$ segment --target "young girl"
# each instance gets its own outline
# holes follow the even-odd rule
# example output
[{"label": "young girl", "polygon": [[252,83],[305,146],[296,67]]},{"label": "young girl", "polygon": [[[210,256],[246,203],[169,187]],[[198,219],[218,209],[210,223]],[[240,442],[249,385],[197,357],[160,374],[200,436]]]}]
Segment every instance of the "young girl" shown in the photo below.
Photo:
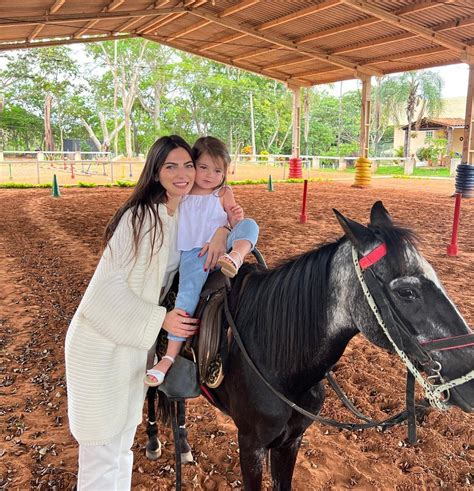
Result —
[{"label": "young girl", "polygon": [[[230,225],[232,229],[227,240],[227,248],[230,252],[219,257],[217,263],[223,274],[229,277],[235,277],[246,255],[252,251],[258,239],[258,226],[253,219],[244,219],[243,210],[235,201],[231,188],[225,185],[227,170],[230,163],[230,156],[223,142],[210,136],[198,139],[192,149],[196,165],[196,176],[194,185],[189,196],[183,199],[180,205],[178,232],[178,249],[182,251],[179,272],[179,286],[175,307],[184,310],[189,316],[193,315],[198,303],[200,293],[209,273],[207,266],[213,259],[207,257],[209,241],[218,227]],[[176,356],[180,351],[184,338],[168,334],[168,346],[166,355],[151,369],[146,372],[145,385],[156,386],[163,382],[167,372],[174,362]]]}]

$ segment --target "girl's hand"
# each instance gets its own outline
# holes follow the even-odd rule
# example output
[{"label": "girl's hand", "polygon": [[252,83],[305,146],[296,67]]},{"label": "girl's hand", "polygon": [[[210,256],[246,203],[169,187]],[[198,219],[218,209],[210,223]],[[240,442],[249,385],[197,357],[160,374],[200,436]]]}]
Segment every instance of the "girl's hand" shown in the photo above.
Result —
[{"label": "girl's hand", "polygon": [[169,333],[175,336],[186,338],[190,337],[196,333],[200,323],[199,319],[191,318],[183,309],[176,308],[166,314],[162,327]]},{"label": "girl's hand", "polygon": [[228,215],[229,221],[233,227],[234,226],[239,222],[244,219],[244,211],[242,207],[237,204],[228,209]]},{"label": "girl's hand", "polygon": [[214,269],[216,267],[218,258],[224,254],[227,250],[227,237],[230,231],[223,227],[219,227],[216,231],[210,242],[205,245],[201,250],[199,254],[200,257],[207,253],[207,257],[203,268],[207,271]]}]

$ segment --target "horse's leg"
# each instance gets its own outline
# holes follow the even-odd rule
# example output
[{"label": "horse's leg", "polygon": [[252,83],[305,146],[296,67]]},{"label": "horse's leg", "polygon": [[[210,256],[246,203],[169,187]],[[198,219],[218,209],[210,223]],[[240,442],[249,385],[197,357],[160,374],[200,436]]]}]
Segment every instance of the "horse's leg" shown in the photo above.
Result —
[{"label": "horse's leg", "polygon": [[155,406],[157,387],[150,387],[147,391],[148,418],[147,429],[148,441],[146,447],[146,457],[150,460],[157,460],[161,455],[161,443],[157,436],[158,432],[156,418],[156,410]]},{"label": "horse's leg", "polygon": [[244,489],[247,491],[260,491],[261,487],[263,466],[264,461],[268,451],[257,442],[254,435],[243,435],[239,432],[238,438],[239,442],[240,460]]},{"label": "horse's leg", "polygon": [[177,403],[178,407],[177,408],[178,411],[177,416],[179,428],[179,438],[181,457],[181,462],[184,464],[193,462],[193,457],[190,445],[189,445],[187,437],[188,435],[187,431],[185,427],[185,415],[186,406],[184,400]]},{"label": "horse's leg", "polygon": [[292,478],[297,456],[300,447],[302,436],[290,441],[291,442],[286,442],[285,446],[270,449],[270,456],[273,490],[277,491],[287,491],[291,490]]}]

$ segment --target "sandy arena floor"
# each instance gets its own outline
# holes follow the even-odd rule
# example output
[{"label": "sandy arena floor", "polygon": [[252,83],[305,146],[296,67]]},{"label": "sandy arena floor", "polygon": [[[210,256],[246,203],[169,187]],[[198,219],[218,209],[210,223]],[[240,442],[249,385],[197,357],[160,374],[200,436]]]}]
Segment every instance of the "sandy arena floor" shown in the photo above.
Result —
[{"label": "sandy arena floor", "polygon": [[[75,483],[77,446],[68,431],[63,356],[63,346],[66,329],[97,263],[102,232],[108,219],[129,193],[129,189],[64,189],[60,199],[51,198],[48,190],[0,190],[0,325],[2,354],[0,428],[0,488],[5,489],[71,489]],[[469,323],[474,326],[474,200],[464,200],[459,243],[461,254],[458,258],[446,257],[446,247],[450,238],[453,211],[452,184],[448,181],[413,181],[379,179],[369,191],[351,188],[349,183],[309,183],[308,224],[298,224],[302,184],[277,184],[272,194],[263,186],[240,186],[235,188],[236,196],[248,215],[256,219],[261,227],[260,249],[270,265],[322,242],[337,239],[341,232],[331,211],[333,206],[354,219],[367,222],[371,203],[381,198],[395,219],[414,229],[422,239],[421,249],[436,269],[447,290]],[[294,490],[361,489],[473,489],[473,417],[454,409],[447,413],[431,412],[418,430],[419,444],[414,447],[405,445],[406,427],[395,428],[382,433],[375,430],[351,433],[314,424],[306,433],[296,466]],[[201,398],[189,403],[188,424],[195,463],[184,468],[185,489],[241,489],[235,426],[231,421]],[[381,419],[403,408],[404,372],[398,360],[358,337],[351,342],[337,366],[338,380],[361,410]],[[133,490],[171,490],[174,482],[173,437],[168,429],[162,430],[163,456],[158,462],[148,462],[143,454],[147,436],[142,425],[136,438]],[[323,409],[324,415],[339,419],[351,419],[330,392]],[[266,474],[265,489],[270,489],[270,480]]]}]

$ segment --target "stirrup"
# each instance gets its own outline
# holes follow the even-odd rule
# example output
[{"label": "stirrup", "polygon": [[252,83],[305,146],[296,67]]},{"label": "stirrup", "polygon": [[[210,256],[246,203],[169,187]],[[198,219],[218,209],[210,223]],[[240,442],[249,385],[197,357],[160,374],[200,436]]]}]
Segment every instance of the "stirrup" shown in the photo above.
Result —
[{"label": "stirrup", "polygon": [[238,259],[235,259],[228,253],[223,254],[218,260],[217,263],[221,268],[221,272],[226,276],[230,278],[235,277],[243,263],[242,255],[237,251],[231,251],[231,253],[238,255]]},{"label": "stirrup", "polygon": [[[151,387],[155,387],[161,385],[164,381],[166,374],[159,370],[152,368],[147,371],[144,380],[145,385]],[[175,358],[168,355],[164,355],[162,359],[167,359],[171,361],[171,365],[175,363]],[[157,380],[149,378],[152,377]]]}]

